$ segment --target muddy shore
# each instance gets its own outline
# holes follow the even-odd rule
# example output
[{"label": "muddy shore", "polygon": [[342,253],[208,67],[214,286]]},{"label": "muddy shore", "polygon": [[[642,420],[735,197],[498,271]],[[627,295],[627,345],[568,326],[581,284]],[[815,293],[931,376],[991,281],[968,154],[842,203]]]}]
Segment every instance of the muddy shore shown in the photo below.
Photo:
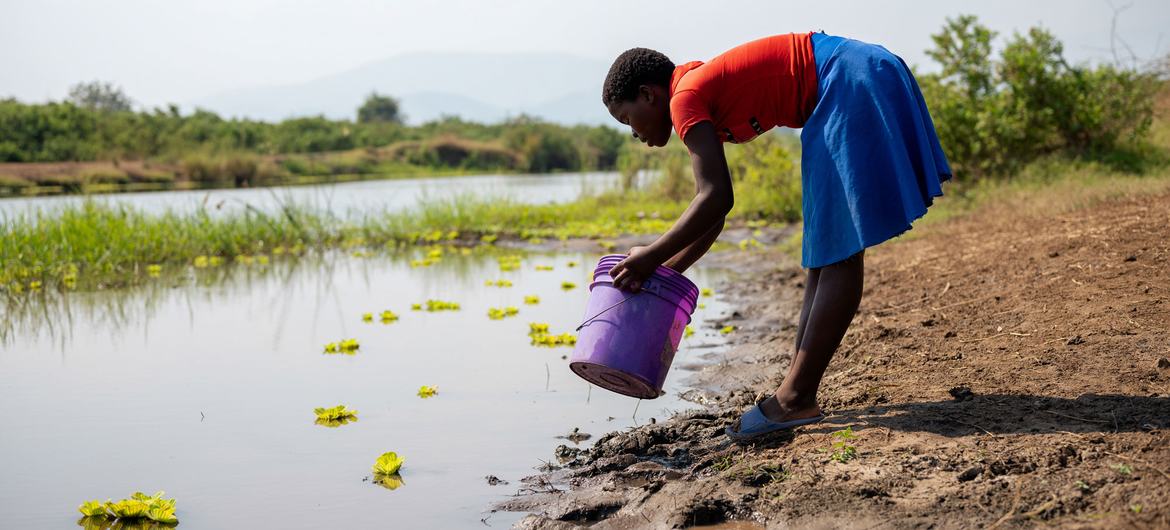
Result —
[{"label": "muddy shore", "polygon": [[827,373],[819,399],[827,421],[745,446],[731,444],[722,434],[724,426],[779,385],[790,358],[804,276],[796,260],[779,252],[726,252],[706,257],[732,268],[737,277],[718,291],[737,308],[724,323],[738,327],[729,350],[712,354],[703,365],[675,366],[670,377],[687,377],[695,409],[664,421],[602,436],[588,451],[557,451],[561,467],[522,480],[515,495],[496,509],[534,512],[516,525],[521,528],[676,528],[716,524],[728,528],[1008,528],[1043,526],[1066,528],[1169,528],[1170,516],[1170,193],[1122,198],[1063,213],[990,210],[915,229],[910,236],[871,249],[866,255],[866,286],[862,304]]}]

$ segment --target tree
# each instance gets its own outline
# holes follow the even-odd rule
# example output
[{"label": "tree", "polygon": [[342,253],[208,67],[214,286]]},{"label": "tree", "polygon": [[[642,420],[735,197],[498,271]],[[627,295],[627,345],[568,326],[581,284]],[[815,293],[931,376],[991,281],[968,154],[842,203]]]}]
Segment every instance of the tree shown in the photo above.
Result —
[{"label": "tree", "polygon": [[69,91],[69,100],[80,107],[92,110],[115,112],[131,111],[132,100],[120,88],[108,82],[94,81],[89,83],[84,82],[73,85]]},{"label": "tree", "polygon": [[362,123],[385,122],[400,124],[404,121],[404,117],[401,115],[399,101],[394,97],[381,95],[372,91],[363,104],[358,110],[357,117],[357,121]]}]

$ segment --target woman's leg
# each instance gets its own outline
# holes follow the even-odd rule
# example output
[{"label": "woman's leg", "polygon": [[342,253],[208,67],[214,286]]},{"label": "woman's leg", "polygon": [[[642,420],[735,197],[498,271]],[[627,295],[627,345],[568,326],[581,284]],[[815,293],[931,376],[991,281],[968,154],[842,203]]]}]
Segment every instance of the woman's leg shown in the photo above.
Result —
[{"label": "woman's leg", "polygon": [[863,256],[863,251],[845,260],[817,269],[810,269],[800,321],[797,331],[797,347],[788,374],[774,396],[761,404],[764,414],[774,421],[811,417],[820,413],[816,400],[816,393],[831,358],[848,328],[859,305],[864,277]]}]

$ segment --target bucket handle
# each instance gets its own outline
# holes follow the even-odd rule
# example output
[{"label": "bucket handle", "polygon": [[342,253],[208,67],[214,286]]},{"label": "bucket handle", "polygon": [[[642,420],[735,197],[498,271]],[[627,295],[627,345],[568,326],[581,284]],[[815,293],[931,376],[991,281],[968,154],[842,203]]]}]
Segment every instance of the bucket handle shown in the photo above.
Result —
[{"label": "bucket handle", "polygon": [[629,296],[624,298],[620,301],[609,306],[603,309],[593,316],[587,319],[574,330],[579,331],[589,323],[598,318],[609,310],[614,308],[639,295],[645,291],[639,290],[639,291]]}]

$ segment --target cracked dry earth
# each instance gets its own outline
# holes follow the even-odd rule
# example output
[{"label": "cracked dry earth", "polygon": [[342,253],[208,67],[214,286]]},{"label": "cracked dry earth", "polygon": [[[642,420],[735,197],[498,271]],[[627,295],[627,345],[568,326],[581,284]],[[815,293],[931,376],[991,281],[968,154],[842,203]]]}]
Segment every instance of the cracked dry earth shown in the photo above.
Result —
[{"label": "cracked dry earth", "polygon": [[[724,323],[738,326],[733,346],[700,367],[675,366],[675,378],[691,371],[689,398],[701,408],[658,423],[604,436],[588,451],[560,450],[562,467],[524,480],[516,496],[496,508],[535,512],[518,523],[519,528],[676,528],[705,525],[727,528],[1170,528],[1170,275],[1170,192],[1111,200],[1068,212],[1052,214],[983,210],[913,231],[911,236],[867,251],[865,297],[821,387],[820,403],[830,414],[825,422],[746,446],[732,445],[721,432],[739,413],[779,385],[790,356],[804,276],[795,261],[777,252],[731,253],[716,258],[730,264],[739,276],[719,293],[737,302],[737,311]],[[854,439],[832,434],[850,428]]]}]

